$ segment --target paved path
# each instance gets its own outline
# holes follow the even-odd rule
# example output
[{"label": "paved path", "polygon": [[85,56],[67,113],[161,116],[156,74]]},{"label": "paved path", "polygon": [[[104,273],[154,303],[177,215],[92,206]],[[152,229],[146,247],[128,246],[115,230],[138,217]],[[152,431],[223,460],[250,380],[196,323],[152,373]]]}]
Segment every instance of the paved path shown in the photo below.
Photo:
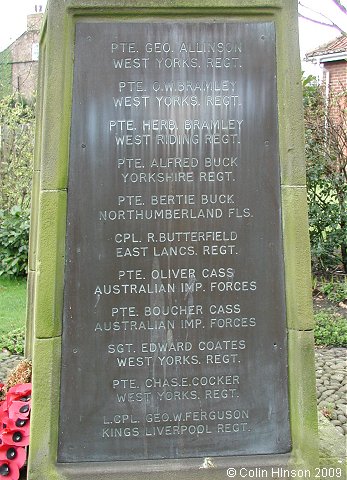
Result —
[{"label": "paved path", "polygon": [[[315,351],[316,363],[317,395],[317,402],[318,408],[330,421],[341,434],[347,435],[347,378],[346,374],[347,368],[347,348],[334,348],[330,349],[324,348],[320,348]],[[0,382],[4,382],[8,374],[17,364],[21,357],[3,352],[0,355]]]},{"label": "paved path", "polygon": [[0,352],[0,383],[5,383],[9,373],[11,372],[22,358],[21,356],[17,355],[11,355],[7,352]]},{"label": "paved path", "polygon": [[316,361],[316,372],[317,400],[318,408],[342,434],[347,435],[347,374],[347,348],[333,348],[331,349],[316,349],[315,355]]}]

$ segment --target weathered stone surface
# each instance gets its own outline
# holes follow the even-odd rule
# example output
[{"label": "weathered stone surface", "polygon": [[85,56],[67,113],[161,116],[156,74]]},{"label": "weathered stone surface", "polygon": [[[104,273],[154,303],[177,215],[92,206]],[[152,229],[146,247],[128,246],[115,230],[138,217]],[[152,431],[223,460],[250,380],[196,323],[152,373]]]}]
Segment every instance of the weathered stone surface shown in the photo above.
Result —
[{"label": "weathered stone surface", "polygon": [[[314,387],[312,371],[313,366],[312,333],[312,314],[309,303],[309,293],[310,289],[307,230],[301,225],[306,225],[304,184],[305,180],[305,166],[303,160],[303,130],[301,120],[302,107],[300,87],[301,83],[297,42],[297,2],[293,0],[284,1],[278,0],[219,0],[213,4],[198,0],[188,2],[171,0],[158,5],[152,0],[136,0],[132,4],[110,0],[98,0],[94,2],[78,0],[51,0],[41,43],[41,81],[45,89],[41,96],[39,129],[42,146],[37,151],[35,166],[39,180],[36,195],[36,205],[39,205],[40,215],[36,259],[32,261],[35,283],[35,313],[36,327],[34,332],[34,361],[44,361],[47,365],[49,379],[45,387],[50,389],[46,404],[42,403],[44,389],[43,372],[38,366],[34,367],[34,391],[43,395],[34,398],[32,424],[35,440],[30,448],[29,475],[30,480],[41,480],[45,478],[50,480],[77,479],[108,480],[120,476],[135,479],[139,477],[133,465],[129,466],[86,462],[86,466],[72,465],[56,465],[58,421],[60,352],[57,347],[60,343],[62,310],[63,272],[65,251],[61,246],[65,244],[65,208],[55,208],[66,194],[68,178],[69,147],[71,127],[71,96],[73,89],[73,65],[76,58],[74,52],[76,25],[82,18],[82,23],[117,22],[150,26],[145,42],[152,42],[155,23],[188,24],[193,28],[200,21],[212,26],[216,21],[256,25],[258,13],[262,21],[273,23],[276,31],[276,89],[281,99],[275,109],[278,114],[279,141],[278,148],[281,163],[279,167],[283,213],[285,244],[284,254],[286,281],[287,314],[289,333],[289,348],[288,352],[291,416],[293,450],[286,458],[266,456],[266,462],[286,463],[289,458],[293,465],[303,461],[312,465],[316,455],[315,434],[316,429]],[[100,84],[88,97],[94,118],[89,124],[92,133],[99,132],[94,138],[98,141],[110,134],[110,125],[95,121],[103,110],[96,94]],[[183,477],[187,480],[194,478],[211,478],[211,470],[198,468],[202,465],[201,459],[180,460],[180,468],[184,469]],[[109,97],[110,103],[104,105],[107,110],[110,104],[114,110],[114,121],[122,120],[112,97],[128,96],[130,104],[135,95],[135,91],[120,93],[116,67],[112,72],[114,83],[114,93]],[[157,480],[177,477],[177,464],[158,459],[155,467]],[[249,122],[259,132],[266,130],[266,122],[259,122],[258,126],[253,122],[271,106],[271,102],[265,102],[264,112],[257,111],[257,115],[247,115]],[[127,343],[128,332],[120,342],[118,333],[105,334],[105,347]],[[95,167],[92,177],[97,189],[99,173],[104,167],[102,155],[94,155]],[[136,145],[128,145],[120,157],[114,149],[115,159],[137,158]],[[189,81],[193,71],[185,67],[172,70],[173,76],[179,75],[179,80]],[[133,124],[116,124],[115,128],[122,129],[129,136],[143,133],[137,125],[133,131]],[[225,469],[219,456],[213,470],[213,478],[225,478]],[[137,75],[140,82],[146,76],[145,68],[135,71],[135,65],[131,72],[124,70],[132,82]],[[234,293],[220,292],[216,301],[219,305],[227,298],[236,303]],[[78,145],[85,155],[90,151],[90,135]],[[152,478],[151,465],[143,465],[142,461],[136,468],[146,469],[143,473],[144,478]],[[261,197],[263,191],[272,191],[273,185],[271,181],[263,188],[252,190],[252,196],[256,193]],[[284,350],[280,342],[273,341],[271,349],[279,356]],[[71,385],[76,389],[78,376],[82,371],[72,369]],[[169,191],[165,190],[161,194],[189,194],[178,186]],[[86,328],[91,317],[99,321],[97,309],[92,308],[86,318]],[[96,343],[90,347],[91,356],[99,356],[101,351]],[[173,147],[168,143],[163,150],[166,158],[171,158]],[[100,73],[92,67],[86,78],[87,82]],[[153,109],[148,116],[149,120],[158,119],[158,109]],[[254,231],[254,235],[249,235],[247,242],[242,242],[242,248],[246,248],[248,240],[259,236],[259,231]],[[104,395],[105,406],[110,398],[98,389],[94,397]],[[128,59],[134,55],[133,46],[123,44],[129,51]],[[188,261],[181,255],[178,261],[182,262],[181,268],[186,268]],[[269,148],[272,141],[265,140],[257,145]],[[254,98],[254,105],[259,105],[260,99],[267,97],[259,95]],[[217,155],[221,144],[214,144],[213,153]],[[86,35],[85,43],[93,42],[93,35]],[[163,120],[167,119],[175,109],[167,111],[166,117],[159,115]],[[146,185],[144,191],[153,192],[153,185]],[[242,335],[233,328],[231,335],[237,337]],[[197,223],[191,222],[189,229],[198,229]],[[218,261],[218,268],[225,268],[226,262]],[[184,145],[180,145],[179,154],[185,155]],[[212,253],[207,260],[213,264],[215,257]],[[260,62],[258,76],[261,72],[265,62]],[[251,183],[244,182],[244,194]],[[231,79],[230,71],[225,71],[226,79]],[[126,226],[130,232],[133,224],[129,221]],[[169,52],[158,51],[158,58]],[[91,361],[89,371],[93,371],[95,363]],[[87,117],[81,116],[81,128]],[[53,234],[57,234],[57,242],[52,242]],[[74,348],[71,355],[78,355],[79,351]],[[140,261],[133,268],[142,269]],[[267,214],[273,212],[278,209],[266,209]],[[94,55],[92,60],[97,63],[100,59]],[[143,188],[139,181],[134,189]],[[129,247],[134,245],[134,239],[130,238]],[[112,42],[123,41],[116,36]],[[192,92],[185,95],[190,98],[195,96]],[[91,216],[97,212],[93,209],[89,211]],[[110,47],[106,41],[104,52]],[[251,272],[251,265],[243,273]],[[249,312],[241,312],[249,319]],[[159,341],[154,333],[152,341]],[[281,378],[274,383],[281,386]],[[133,167],[129,167],[128,172],[133,174]],[[117,191],[112,201],[117,202]],[[116,472],[116,468],[124,469],[121,473]],[[189,111],[185,105],[182,114]],[[263,269],[265,274],[271,262]],[[218,190],[220,185],[211,181]],[[300,221],[292,220],[297,214]],[[79,255],[77,244],[74,254]],[[100,153],[105,144],[102,140],[101,144]],[[92,273],[98,275],[97,266]],[[173,44],[176,49],[180,39]],[[233,464],[238,462],[238,458],[233,458]],[[113,307],[120,307],[115,300]],[[110,320],[119,321],[122,316]],[[248,149],[254,139],[247,143]],[[43,424],[42,416],[49,426]],[[41,220],[46,228],[41,229]],[[277,248],[269,243],[268,248]],[[268,98],[274,99],[270,91]],[[272,409],[270,417],[277,411]],[[218,452],[219,446],[212,445]],[[245,204],[242,209],[251,208]],[[201,368],[193,366],[192,371]],[[123,379],[130,379],[127,373]],[[221,399],[214,397],[218,404]],[[73,287],[78,289],[78,281]],[[88,384],[93,389],[93,381]],[[258,358],[259,366],[263,362]],[[135,83],[135,88],[142,87]],[[176,90],[175,97],[180,96]],[[112,235],[108,241],[113,242]],[[169,132],[158,132],[163,135]],[[80,237],[83,243],[83,232]],[[87,362],[82,366],[86,369]],[[168,210],[173,210],[170,204]],[[106,321],[103,315],[101,321]]]}]

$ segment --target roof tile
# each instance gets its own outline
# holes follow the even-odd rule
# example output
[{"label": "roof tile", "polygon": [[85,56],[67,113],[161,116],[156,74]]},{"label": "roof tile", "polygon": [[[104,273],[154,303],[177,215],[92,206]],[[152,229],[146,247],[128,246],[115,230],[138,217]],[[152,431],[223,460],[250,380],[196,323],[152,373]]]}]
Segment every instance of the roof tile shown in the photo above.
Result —
[{"label": "roof tile", "polygon": [[318,47],[314,50],[306,54],[306,58],[310,58],[318,56],[326,55],[345,52],[347,53],[347,36],[341,34],[341,36],[333,40]]}]

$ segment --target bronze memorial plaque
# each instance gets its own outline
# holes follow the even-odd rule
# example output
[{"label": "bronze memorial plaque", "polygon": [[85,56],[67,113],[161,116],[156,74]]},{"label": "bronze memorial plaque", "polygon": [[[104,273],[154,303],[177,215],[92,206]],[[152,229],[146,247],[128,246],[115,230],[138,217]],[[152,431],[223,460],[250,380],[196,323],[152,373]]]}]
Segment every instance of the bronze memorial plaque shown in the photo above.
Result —
[{"label": "bronze memorial plaque", "polygon": [[139,23],[85,22],[77,23],[76,34],[68,198],[68,209],[62,353],[59,462],[135,460],[282,453],[290,451],[290,439],[287,384],[287,358],[277,110],[275,32],[272,22],[164,22]]}]

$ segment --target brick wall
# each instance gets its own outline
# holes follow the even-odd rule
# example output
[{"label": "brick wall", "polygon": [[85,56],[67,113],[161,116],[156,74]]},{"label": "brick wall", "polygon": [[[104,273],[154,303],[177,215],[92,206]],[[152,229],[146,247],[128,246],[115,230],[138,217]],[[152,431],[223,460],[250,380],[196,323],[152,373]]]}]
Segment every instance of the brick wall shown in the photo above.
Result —
[{"label": "brick wall", "polygon": [[29,15],[27,19],[27,31],[25,32],[7,48],[5,52],[0,53],[1,68],[0,71],[0,97],[13,92],[19,93],[29,100],[36,91],[38,78],[38,48],[40,32],[39,32],[43,17],[42,12],[37,14]]},{"label": "brick wall", "polygon": [[342,61],[326,62],[324,65],[324,81],[326,81],[326,73],[329,72],[329,88],[334,91],[338,93],[347,88],[347,61],[341,60]]},{"label": "brick wall", "polygon": [[340,146],[335,153],[339,153],[336,161],[342,165],[347,154],[346,133],[346,117],[345,113],[346,105],[346,95],[337,95],[341,92],[346,91],[347,87],[347,61],[341,60],[342,61],[328,62],[324,63],[324,75],[325,83],[327,80],[327,72],[329,72],[329,105],[331,124],[330,126],[334,132],[334,138]]},{"label": "brick wall", "polygon": [[26,32],[13,43],[11,47],[12,61],[12,91],[21,93],[26,98],[30,98],[36,90],[38,74],[38,61],[33,58],[33,46],[37,45],[39,41],[39,31],[30,30]]}]

